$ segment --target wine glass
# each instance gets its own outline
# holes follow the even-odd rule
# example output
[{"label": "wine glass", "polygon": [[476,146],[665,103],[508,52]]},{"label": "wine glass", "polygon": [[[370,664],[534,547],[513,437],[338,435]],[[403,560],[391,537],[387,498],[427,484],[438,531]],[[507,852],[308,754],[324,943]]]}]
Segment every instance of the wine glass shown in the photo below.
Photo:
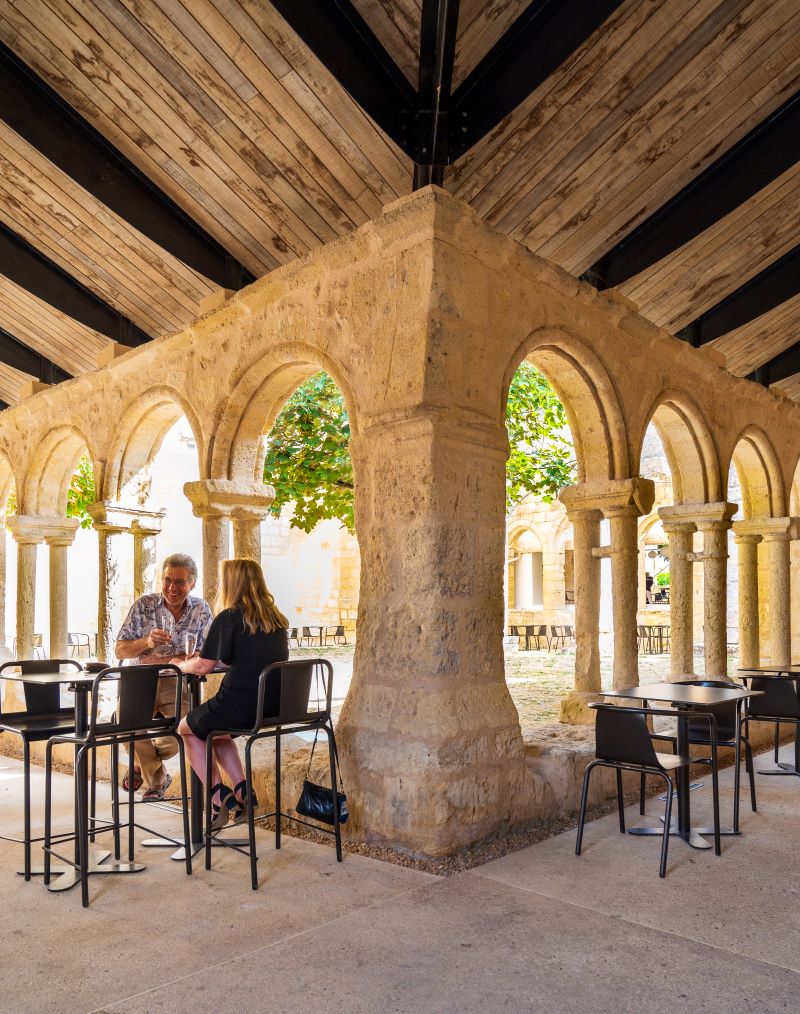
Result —
[{"label": "wine glass", "polygon": [[161,646],[161,654],[172,654],[174,649],[171,640],[174,627],[174,616],[167,610],[162,610],[160,619],[161,625],[161,629],[165,631],[170,637],[170,641]]},{"label": "wine glass", "polygon": [[186,632],[184,640],[185,653],[187,658],[191,657],[195,650],[197,639],[197,634]]}]

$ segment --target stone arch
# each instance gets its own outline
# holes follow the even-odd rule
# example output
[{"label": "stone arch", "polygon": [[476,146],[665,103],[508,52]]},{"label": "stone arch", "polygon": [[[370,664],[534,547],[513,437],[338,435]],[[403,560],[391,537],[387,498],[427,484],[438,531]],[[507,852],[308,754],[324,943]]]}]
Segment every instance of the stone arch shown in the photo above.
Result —
[{"label": "stone arch", "polygon": [[513,376],[523,360],[528,359],[545,374],[563,404],[569,423],[576,452],[578,482],[628,478],[629,458],[625,423],[616,390],[603,364],[591,349],[566,331],[552,328],[542,328],[530,334],[516,350],[504,377],[502,396],[502,410],[505,415],[508,392]]},{"label": "stone arch", "polygon": [[73,425],[66,424],[52,428],[40,441],[24,482],[18,506],[19,513],[40,516],[65,516],[68,490],[76,467],[83,454],[88,452],[96,477],[98,473],[97,459],[84,433]]},{"label": "stone arch", "polygon": [[723,497],[718,454],[708,425],[700,410],[691,398],[682,391],[668,390],[660,394],[649,411],[639,436],[636,449],[636,461],[640,460],[647,426],[652,423],[663,445],[672,478],[673,496],[675,504],[719,502]]},{"label": "stone arch", "polygon": [[747,518],[768,517],[783,517],[786,513],[784,489],[778,458],[766,434],[757,426],[749,425],[740,434],[735,444],[728,467],[729,474],[731,463],[736,470],[742,493],[742,515]]},{"label": "stone arch", "polygon": [[197,444],[198,462],[202,477],[202,463],[204,459],[202,430],[196,413],[184,398],[173,388],[165,385],[150,389],[135,399],[124,411],[116,434],[111,444],[105,471],[102,498],[120,503],[126,485],[157,453],[166,435],[179,419],[186,416]]},{"label": "stone arch", "polygon": [[13,466],[11,462],[11,457],[4,444],[0,444],[0,512],[4,511],[10,494],[13,489],[18,489],[17,481]]},{"label": "stone arch", "polygon": [[218,413],[219,422],[209,444],[207,468],[209,477],[260,481],[265,451],[264,444],[265,438],[286,401],[303,381],[322,370],[331,376],[344,397],[353,437],[358,433],[358,418],[352,393],[337,364],[314,347],[301,343],[291,343],[279,347],[246,367]]}]

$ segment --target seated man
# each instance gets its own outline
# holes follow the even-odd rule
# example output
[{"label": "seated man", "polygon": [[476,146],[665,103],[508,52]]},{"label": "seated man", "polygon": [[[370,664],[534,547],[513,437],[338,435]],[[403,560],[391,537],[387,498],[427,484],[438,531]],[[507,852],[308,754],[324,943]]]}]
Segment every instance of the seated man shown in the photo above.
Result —
[{"label": "seated man", "polygon": [[[143,595],[134,602],[117,636],[116,655],[121,660],[131,659],[140,664],[186,659],[187,634],[194,645],[189,644],[191,655],[200,650],[212,618],[210,608],[204,599],[190,595],[197,577],[197,568],[193,558],[184,554],[173,554],[165,559],[162,566],[162,592]],[[162,800],[172,780],[162,762],[178,753],[178,742],[172,737],[160,737],[135,743],[136,762],[133,766],[134,789],[143,788],[143,801]],[[155,716],[173,717],[175,697],[174,677],[161,679],[157,691]],[[184,715],[188,710],[188,700],[184,694],[182,710]],[[129,770],[123,780],[123,788],[128,790]]]}]

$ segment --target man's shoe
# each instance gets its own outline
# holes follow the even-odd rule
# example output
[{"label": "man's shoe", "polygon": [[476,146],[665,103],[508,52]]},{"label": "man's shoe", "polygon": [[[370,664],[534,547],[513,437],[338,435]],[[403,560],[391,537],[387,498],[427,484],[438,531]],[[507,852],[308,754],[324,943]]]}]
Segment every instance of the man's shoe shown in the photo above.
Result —
[{"label": "man's shoe", "polygon": [[[133,787],[134,791],[137,791],[142,787],[143,781],[140,771],[134,767],[133,780]],[[122,788],[125,792],[129,792],[129,784],[130,770],[126,770],[121,783]]]},{"label": "man's shoe", "polygon": [[160,786],[150,786],[142,795],[142,801],[147,802],[164,801],[166,793],[172,783],[173,778],[167,771],[164,783]]}]

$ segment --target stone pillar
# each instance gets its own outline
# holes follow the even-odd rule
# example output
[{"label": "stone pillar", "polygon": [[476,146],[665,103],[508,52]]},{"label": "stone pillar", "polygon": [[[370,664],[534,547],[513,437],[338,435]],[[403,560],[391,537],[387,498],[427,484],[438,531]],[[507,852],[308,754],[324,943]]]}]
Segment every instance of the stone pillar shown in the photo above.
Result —
[{"label": "stone pillar", "polygon": [[638,542],[638,568],[637,591],[637,609],[642,611],[647,607],[646,590],[646,561],[647,545],[643,538]]},{"label": "stone pillar", "polygon": [[98,600],[98,629],[97,652],[98,660],[113,664],[115,657],[115,633],[114,629],[119,579],[120,574],[115,545],[116,537],[122,533],[123,529],[100,523],[94,523],[98,534],[99,565]]},{"label": "stone pillar", "polygon": [[228,518],[233,522],[235,555],[251,558],[261,563],[260,523],[276,495],[273,488],[262,483],[216,479],[208,479],[184,484],[184,493],[192,504],[193,513],[203,521],[203,595],[212,604],[216,596],[219,562],[229,557],[230,552],[227,525]]},{"label": "stone pillar", "polygon": [[160,532],[163,512],[158,512],[158,524],[144,523],[136,518],[131,525],[131,533],[133,537],[134,586],[134,599],[156,590],[157,583],[156,564],[156,537]]},{"label": "stone pillar", "polygon": [[612,575],[612,599],[614,630],[614,656],[613,675],[614,689],[620,689],[638,685],[637,607],[638,603],[638,524],[639,508],[635,505],[606,508],[603,513],[610,523],[610,551]]},{"label": "stone pillar", "polygon": [[735,504],[720,503],[704,505],[703,514],[696,517],[697,530],[703,534],[703,552],[690,554],[690,561],[703,563],[704,593],[704,641],[705,675],[713,677],[727,677],[727,537],[731,524],[731,518],[738,508]]},{"label": "stone pillar", "polygon": [[696,530],[695,524],[687,520],[674,520],[674,508],[659,508],[663,528],[669,539],[670,609],[670,672],[675,676],[694,673],[693,651],[694,635],[693,612],[693,568],[689,558],[693,550],[693,535]]},{"label": "stone pillar", "polygon": [[6,607],[5,603],[6,595],[6,578],[7,572],[6,561],[7,549],[6,526],[6,519],[5,514],[0,513],[0,647],[7,650],[8,646],[6,640]]},{"label": "stone pillar", "polygon": [[338,722],[337,735],[345,767],[355,772],[354,833],[367,831],[373,841],[390,841],[425,854],[443,854],[520,821],[526,782],[523,745],[517,713],[505,682],[501,634],[505,515],[504,490],[507,438],[501,425],[491,428],[423,412],[375,421],[351,441],[356,496],[355,515],[361,553],[361,591],[353,680]]},{"label": "stone pillar", "polygon": [[768,579],[767,592],[769,623],[769,660],[771,665],[789,665],[791,661],[791,603],[790,580],[790,541],[796,537],[796,520],[791,518],[771,518],[762,520],[754,519],[760,525],[768,559]]},{"label": "stone pillar", "polygon": [[68,658],[68,576],[67,555],[68,547],[72,545],[79,522],[75,519],[65,519],[63,531],[45,536],[49,549],[50,633],[49,654],[51,658]]},{"label": "stone pillar", "polygon": [[42,542],[41,534],[27,533],[16,523],[20,518],[11,518],[9,521],[14,539],[17,543],[16,654],[17,659],[30,659],[34,657],[34,635],[37,545]]},{"label": "stone pillar", "polygon": [[597,510],[578,510],[569,512],[569,519],[573,526],[576,649],[574,690],[562,698],[560,720],[565,724],[589,724],[594,722],[594,713],[587,708],[588,703],[597,699],[601,686],[599,646],[600,578],[600,560],[592,551],[599,546],[601,513]]},{"label": "stone pillar", "polygon": [[738,594],[739,616],[739,662],[742,667],[753,667],[760,665],[759,594],[758,569],[758,545],[761,541],[761,535],[749,529],[753,522],[740,521],[733,524],[738,553]]},{"label": "stone pillar", "polygon": [[232,520],[234,556],[238,558],[249,558],[261,564],[261,535],[260,528],[262,516],[239,516],[233,515]]}]

